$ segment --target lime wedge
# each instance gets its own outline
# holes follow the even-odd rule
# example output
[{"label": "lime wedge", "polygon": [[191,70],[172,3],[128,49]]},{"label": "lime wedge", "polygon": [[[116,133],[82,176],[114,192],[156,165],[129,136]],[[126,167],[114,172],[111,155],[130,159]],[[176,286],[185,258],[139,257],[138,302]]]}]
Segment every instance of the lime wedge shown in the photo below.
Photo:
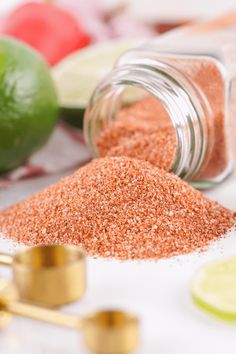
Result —
[{"label": "lime wedge", "polygon": [[210,264],[206,265],[197,272],[193,280],[192,287],[192,297],[197,306],[203,310],[222,319],[230,321],[236,321],[236,257],[224,260],[216,261]]},{"label": "lime wedge", "polygon": [[134,39],[118,39],[96,44],[78,51],[77,51],[62,61],[52,69],[52,73],[58,94],[60,106],[62,110],[63,117],[70,123],[77,126],[82,127],[83,114],[93,91],[99,82],[112,68],[119,56],[127,50],[138,46],[145,41],[143,40],[132,38]]}]

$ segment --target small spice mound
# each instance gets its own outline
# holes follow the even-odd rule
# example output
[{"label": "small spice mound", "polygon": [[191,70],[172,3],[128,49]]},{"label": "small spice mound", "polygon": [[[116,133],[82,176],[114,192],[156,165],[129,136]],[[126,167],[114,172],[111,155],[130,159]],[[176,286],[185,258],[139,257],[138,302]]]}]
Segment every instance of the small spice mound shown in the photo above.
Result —
[{"label": "small spice mound", "polygon": [[215,202],[207,199],[198,191],[174,175],[157,168],[146,162],[124,157],[108,157],[93,161],[79,170],[71,176],[65,178],[41,192],[34,195],[22,202],[5,210],[0,213],[0,229],[2,233],[16,240],[27,244],[56,243],[71,243],[81,245],[89,255],[95,256],[114,257],[121,259],[158,259],[178,255],[205,248],[210,242],[218,239],[232,227],[234,222],[234,213]]},{"label": "small spice mound", "polygon": [[151,96],[148,96],[139,102],[133,104],[129,107],[123,108],[116,116],[115,120],[110,123],[101,133],[97,141],[97,148],[101,157],[110,156],[125,156],[147,161],[158,167],[169,171],[174,161],[176,150],[176,137],[174,128],[170,119],[167,113],[160,102]]}]

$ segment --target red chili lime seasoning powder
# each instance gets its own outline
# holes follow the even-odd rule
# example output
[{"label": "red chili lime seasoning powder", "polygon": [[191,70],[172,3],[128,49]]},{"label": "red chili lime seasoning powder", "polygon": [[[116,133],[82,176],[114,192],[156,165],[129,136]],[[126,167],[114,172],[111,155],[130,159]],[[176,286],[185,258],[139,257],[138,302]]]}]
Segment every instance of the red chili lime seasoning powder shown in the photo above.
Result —
[{"label": "red chili lime seasoning powder", "polygon": [[214,201],[209,200],[202,194],[174,175],[153,166],[147,162],[125,157],[108,157],[95,160],[80,169],[75,173],[18,204],[3,210],[0,214],[0,231],[5,235],[19,242],[31,245],[41,244],[66,243],[81,245],[90,256],[114,257],[121,260],[133,259],[157,259],[170,257],[204,249],[213,242],[225,235],[235,223],[235,214]]}]

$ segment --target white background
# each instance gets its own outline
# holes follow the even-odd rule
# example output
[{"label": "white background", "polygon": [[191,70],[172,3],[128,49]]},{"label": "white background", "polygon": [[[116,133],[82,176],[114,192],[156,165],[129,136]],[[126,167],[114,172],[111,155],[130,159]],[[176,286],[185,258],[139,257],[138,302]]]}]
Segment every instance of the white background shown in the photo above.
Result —
[{"label": "white background", "polygon": [[[236,254],[235,233],[231,233],[227,238],[216,244],[205,254],[184,256],[177,259],[155,262],[121,262],[88,259],[88,288],[85,296],[79,303],[66,307],[65,311],[82,314],[98,308],[113,307],[124,308],[138,314],[141,320],[142,339],[137,354],[236,354],[236,326],[223,323],[200,312],[192,303],[189,290],[191,279],[196,269],[207,261]],[[0,354],[86,354],[79,334],[74,331],[50,326],[19,318],[14,318],[10,325],[0,333]],[[62,176],[49,177],[20,182],[5,190],[0,192],[0,209],[19,200],[53,182]],[[221,202],[226,206],[236,210],[236,176],[234,176],[221,186],[207,193],[208,196]],[[211,0],[204,3],[208,13],[217,3],[217,7],[228,5],[226,0],[219,2]],[[178,8],[188,3],[188,11],[193,13],[194,6],[199,3],[202,7],[204,2],[193,1],[193,8],[189,7],[190,1],[182,1],[171,2]],[[15,246],[8,241],[0,240],[0,249],[12,252],[16,250]],[[0,0],[0,11],[6,10],[14,1]],[[2,268],[0,274],[10,277],[10,272]],[[165,10],[162,5],[159,12],[164,16]],[[174,11],[172,6],[168,12],[172,16]],[[139,3],[136,8],[143,6]],[[227,1],[232,5],[233,1]],[[156,4],[161,2],[155,0]]]}]

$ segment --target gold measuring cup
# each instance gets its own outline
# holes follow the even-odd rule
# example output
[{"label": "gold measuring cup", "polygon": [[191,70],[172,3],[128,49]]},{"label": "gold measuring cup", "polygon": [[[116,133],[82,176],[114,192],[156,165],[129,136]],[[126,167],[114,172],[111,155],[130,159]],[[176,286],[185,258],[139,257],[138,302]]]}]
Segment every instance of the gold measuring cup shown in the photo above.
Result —
[{"label": "gold measuring cup", "polygon": [[85,257],[81,249],[76,246],[68,245],[40,245],[42,246],[31,247],[19,252],[12,256],[2,253],[0,255],[0,264],[13,267],[13,278],[18,290],[21,299],[51,307],[63,305],[77,300],[83,295],[86,286],[85,263]]},{"label": "gold measuring cup", "polygon": [[33,319],[38,320],[57,325],[68,327],[75,329],[80,329],[82,332],[85,344],[90,351],[97,354],[127,354],[133,351],[137,347],[139,334],[137,317],[125,312],[112,310],[96,312],[83,318],[79,318],[75,316],[58,312],[48,309],[42,308],[17,301],[17,292],[14,286],[3,279],[0,279],[0,328],[3,328],[7,324],[10,319],[11,314],[27,317]]}]

